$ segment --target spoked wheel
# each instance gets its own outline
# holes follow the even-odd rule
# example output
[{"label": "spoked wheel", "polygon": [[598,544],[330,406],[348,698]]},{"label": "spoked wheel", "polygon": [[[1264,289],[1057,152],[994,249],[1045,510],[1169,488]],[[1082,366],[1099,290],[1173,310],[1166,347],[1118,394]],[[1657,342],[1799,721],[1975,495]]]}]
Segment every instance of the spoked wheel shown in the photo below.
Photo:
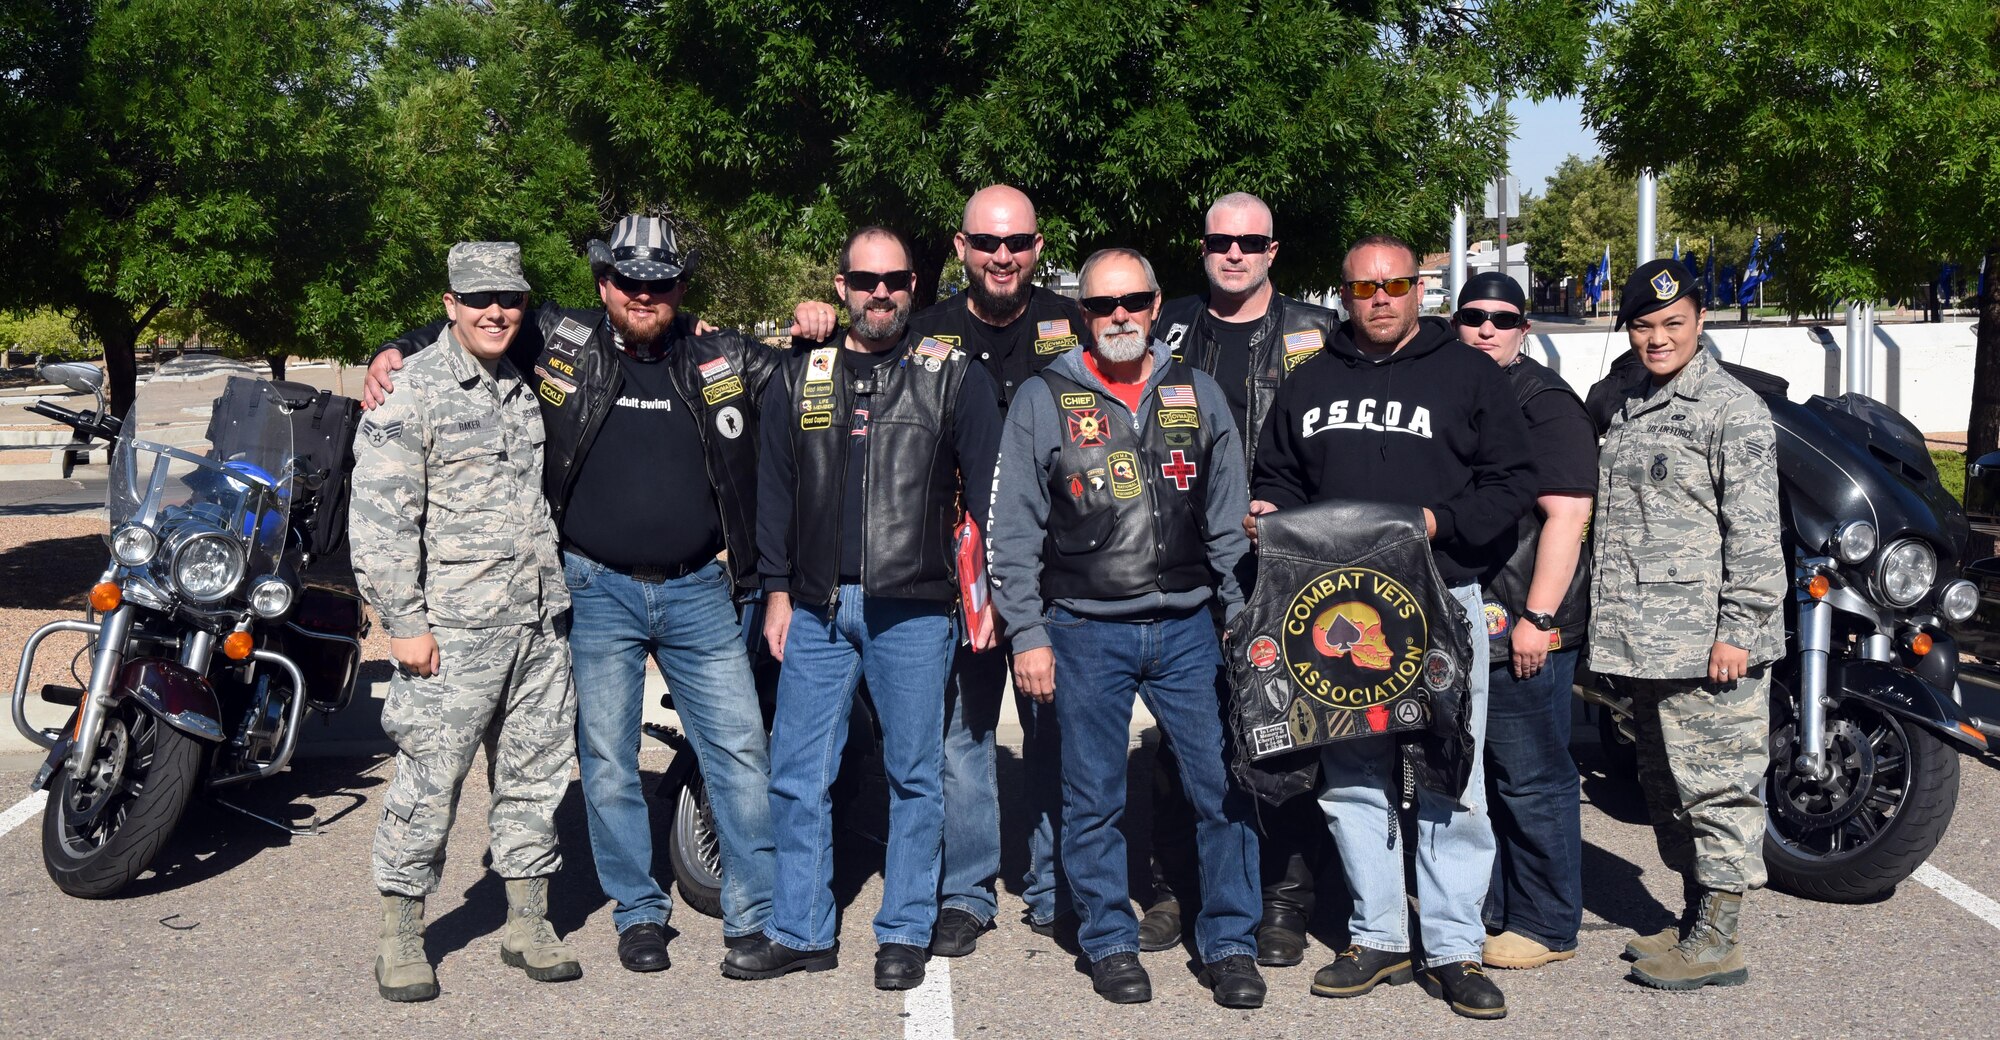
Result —
[{"label": "spoked wheel", "polygon": [[1802,775],[1792,765],[1800,751],[1796,720],[1787,719],[1773,729],[1771,763],[1765,785],[1767,820],[1764,853],[1773,885],[1805,897],[1834,902],[1860,902],[1889,891],[1928,858],[1948,828],[1959,788],[1959,755],[1922,727],[1851,698],[1828,710],[1827,776],[1819,778]]},{"label": "spoked wheel", "polygon": [[64,768],[53,777],[42,829],[44,861],[48,874],[64,892],[84,898],[102,898],[116,893],[148,867],[182,816],[195,785],[201,760],[200,743],[128,702],[109,714],[103,722],[92,767],[81,780]]},{"label": "spoked wheel", "polygon": [[723,915],[721,896],[722,876],[719,841],[704,783],[699,771],[693,771],[678,793],[669,842],[669,856],[679,891],[686,905],[707,916],[719,919]]}]

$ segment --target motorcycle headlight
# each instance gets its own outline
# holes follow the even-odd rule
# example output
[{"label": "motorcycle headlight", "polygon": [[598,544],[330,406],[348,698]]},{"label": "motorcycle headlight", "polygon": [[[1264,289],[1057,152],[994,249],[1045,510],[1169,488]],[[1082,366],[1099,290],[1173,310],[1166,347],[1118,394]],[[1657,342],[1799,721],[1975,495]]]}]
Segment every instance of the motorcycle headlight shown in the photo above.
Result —
[{"label": "motorcycle headlight", "polygon": [[260,578],[252,585],[249,598],[252,611],[261,618],[270,619],[281,616],[290,609],[294,598],[292,586],[283,579],[274,575]]},{"label": "motorcycle headlight", "polygon": [[150,529],[136,524],[126,524],[112,532],[111,545],[114,558],[124,567],[135,568],[143,566],[152,559],[158,548],[158,539]]},{"label": "motorcycle headlight", "polygon": [[1939,597],[1939,611],[1947,620],[1954,623],[1964,621],[1976,611],[1980,603],[1980,596],[1977,586],[1968,580],[1958,579],[1947,584]]},{"label": "motorcycle headlight", "polygon": [[1864,520],[1850,520],[1838,526],[1833,533],[1831,549],[1845,563],[1853,565],[1862,563],[1875,552],[1878,542],[1877,532],[1873,524]]},{"label": "motorcycle headlight", "polygon": [[174,583],[182,595],[197,602],[210,603],[226,597],[240,582],[244,565],[243,554],[233,539],[218,532],[209,532],[196,535],[180,543],[174,550],[172,572]]},{"label": "motorcycle headlight", "polygon": [[1877,572],[1877,590],[1890,605],[1899,608],[1907,608],[1918,602],[1930,588],[1936,577],[1937,563],[1934,551],[1921,540],[1907,539],[1891,544],[1883,554]]}]

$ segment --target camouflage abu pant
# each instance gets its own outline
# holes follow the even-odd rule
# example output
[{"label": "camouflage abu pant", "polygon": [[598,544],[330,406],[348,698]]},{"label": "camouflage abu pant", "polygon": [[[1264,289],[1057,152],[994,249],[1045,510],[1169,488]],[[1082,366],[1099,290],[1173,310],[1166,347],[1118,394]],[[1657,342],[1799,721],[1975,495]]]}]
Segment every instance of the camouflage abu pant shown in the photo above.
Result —
[{"label": "camouflage abu pant", "polygon": [[1699,887],[1739,893],[1762,886],[1767,878],[1762,853],[1766,814],[1759,793],[1768,760],[1769,666],[1756,666],[1744,680],[1718,686],[1703,679],[1624,679],[1633,693],[1639,776],[1664,864]]},{"label": "camouflage abu pant", "polygon": [[429,679],[399,673],[393,678],[383,714],[383,728],[398,747],[395,775],[383,798],[384,812],[374,840],[373,871],[380,892],[420,897],[435,890],[463,782],[481,745],[486,748],[492,803],[488,818],[493,869],[504,878],[538,877],[561,867],[553,819],[575,760],[574,726],[576,707],[567,640],[552,619],[534,625],[511,625],[477,629],[433,628],[440,650],[441,669]]}]

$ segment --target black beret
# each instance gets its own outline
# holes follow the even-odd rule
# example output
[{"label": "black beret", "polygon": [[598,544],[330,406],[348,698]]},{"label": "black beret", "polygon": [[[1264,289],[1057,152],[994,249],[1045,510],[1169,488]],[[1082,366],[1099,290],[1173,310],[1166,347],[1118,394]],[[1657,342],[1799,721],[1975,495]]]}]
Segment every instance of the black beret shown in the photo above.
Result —
[{"label": "black beret", "polygon": [[1528,304],[1525,295],[1517,280],[1494,270],[1473,275],[1465,284],[1458,295],[1457,306],[1462,308],[1472,303],[1482,301],[1498,301],[1510,303],[1525,313]]},{"label": "black beret", "polygon": [[1627,279],[1621,292],[1619,309],[1614,324],[1614,329],[1621,328],[1630,321],[1668,306],[1682,298],[1692,298],[1698,312],[1705,308],[1694,276],[1680,262],[1670,259],[1656,259],[1640,265]]}]

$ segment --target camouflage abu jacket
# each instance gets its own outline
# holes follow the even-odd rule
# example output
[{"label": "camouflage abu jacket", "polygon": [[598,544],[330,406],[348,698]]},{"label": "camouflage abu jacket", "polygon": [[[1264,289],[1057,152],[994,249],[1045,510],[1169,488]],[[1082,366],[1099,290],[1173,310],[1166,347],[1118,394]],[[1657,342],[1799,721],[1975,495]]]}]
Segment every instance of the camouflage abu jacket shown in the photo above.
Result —
[{"label": "camouflage abu jacket", "polygon": [[537,398],[504,357],[492,376],[444,330],[432,348],[408,358],[396,391],[366,417],[356,438],[349,531],[357,585],[392,637],[407,638],[425,634],[431,627],[468,628],[534,623],[569,607],[554,527],[542,486],[545,434]]},{"label": "camouflage abu jacket", "polygon": [[1773,661],[1783,653],[1782,604],[1788,582],[1781,548],[1775,434],[1767,406],[1703,348],[1667,386],[1655,388],[1642,368],[1624,388],[1600,452],[1588,665],[1596,672],[1642,678],[1693,678],[1706,675],[1712,644],[1720,640],[1747,650],[1751,664]]}]

